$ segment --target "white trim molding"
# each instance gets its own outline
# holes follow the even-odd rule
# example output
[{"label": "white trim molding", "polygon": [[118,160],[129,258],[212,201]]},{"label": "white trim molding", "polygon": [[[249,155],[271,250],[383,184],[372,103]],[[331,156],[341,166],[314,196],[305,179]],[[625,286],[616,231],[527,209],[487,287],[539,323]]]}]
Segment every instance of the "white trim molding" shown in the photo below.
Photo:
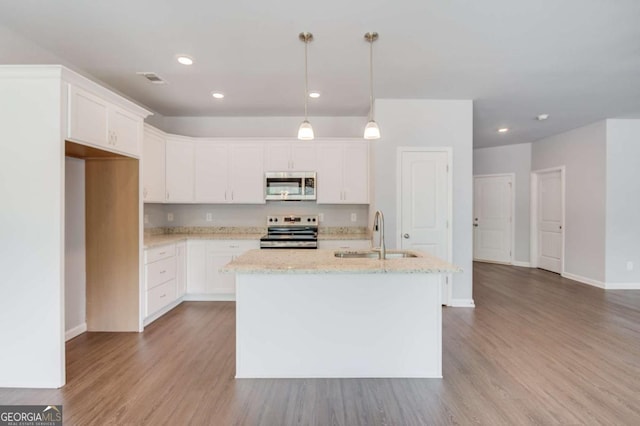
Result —
[{"label": "white trim molding", "polygon": [[185,301],[235,301],[236,297],[235,294],[186,294],[183,299]]},{"label": "white trim molding", "polygon": [[640,290],[640,283],[605,283],[606,289],[607,290]]},{"label": "white trim molding", "polygon": [[530,262],[517,261],[513,261],[512,264],[514,266],[520,267],[524,267],[531,268],[532,267]]},{"label": "white trim molding", "polygon": [[451,298],[448,306],[453,307],[460,307],[475,308],[475,304],[473,299],[469,299]]},{"label": "white trim molding", "polygon": [[604,289],[606,288],[604,282],[585,277],[566,272],[563,272],[561,275],[562,277],[575,281],[585,284]]},{"label": "white trim molding", "polygon": [[79,325],[68,330],[66,330],[65,335],[65,342],[70,340],[86,332],[87,330],[87,324],[86,322]]}]

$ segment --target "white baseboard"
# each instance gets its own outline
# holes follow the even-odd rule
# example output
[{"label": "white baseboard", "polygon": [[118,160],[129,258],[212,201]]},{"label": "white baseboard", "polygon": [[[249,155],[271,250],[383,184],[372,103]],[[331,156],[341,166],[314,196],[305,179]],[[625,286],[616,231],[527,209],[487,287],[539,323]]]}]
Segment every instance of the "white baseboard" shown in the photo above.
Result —
[{"label": "white baseboard", "polygon": [[605,285],[607,290],[640,290],[640,283],[606,283]]},{"label": "white baseboard", "polygon": [[184,297],[184,301],[235,301],[235,294],[186,294]]},{"label": "white baseboard", "polygon": [[182,303],[183,297],[177,299],[168,305],[146,318],[144,319],[143,324],[145,327],[164,315]]},{"label": "white baseboard", "polygon": [[512,264],[514,266],[521,267],[525,267],[529,268],[531,267],[531,263],[529,262],[517,261],[513,261]]},{"label": "white baseboard", "polygon": [[475,307],[475,304],[473,299],[459,299],[451,298],[448,306],[453,307]]},{"label": "white baseboard", "polygon": [[65,342],[70,340],[82,334],[87,331],[87,326],[86,322],[70,329],[65,332]]},{"label": "white baseboard", "polygon": [[600,281],[585,277],[566,272],[563,272],[561,275],[562,277],[586,284],[603,289],[607,288],[605,285],[605,283]]}]

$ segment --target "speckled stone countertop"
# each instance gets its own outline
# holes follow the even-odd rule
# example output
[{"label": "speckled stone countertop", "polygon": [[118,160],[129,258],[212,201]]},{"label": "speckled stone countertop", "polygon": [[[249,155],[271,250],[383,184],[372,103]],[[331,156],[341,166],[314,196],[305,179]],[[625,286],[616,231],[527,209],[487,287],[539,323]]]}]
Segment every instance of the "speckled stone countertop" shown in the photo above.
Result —
[{"label": "speckled stone countertop", "polygon": [[462,271],[459,267],[424,253],[414,252],[418,257],[380,260],[367,258],[338,258],[334,256],[335,250],[299,250],[279,249],[277,250],[251,250],[240,256],[222,268],[221,272],[234,272],[256,274],[328,274],[347,273],[368,274],[391,273],[453,273]]},{"label": "speckled stone countertop", "polygon": [[[144,248],[146,249],[187,240],[189,239],[212,240],[258,240],[267,233],[266,228],[253,227],[249,228],[236,227],[178,227],[174,228],[154,228],[150,230],[145,230],[144,241]],[[320,240],[366,240],[370,239],[370,235],[366,232],[365,228],[350,228],[346,227],[338,228],[324,228],[320,227],[318,238]]]}]

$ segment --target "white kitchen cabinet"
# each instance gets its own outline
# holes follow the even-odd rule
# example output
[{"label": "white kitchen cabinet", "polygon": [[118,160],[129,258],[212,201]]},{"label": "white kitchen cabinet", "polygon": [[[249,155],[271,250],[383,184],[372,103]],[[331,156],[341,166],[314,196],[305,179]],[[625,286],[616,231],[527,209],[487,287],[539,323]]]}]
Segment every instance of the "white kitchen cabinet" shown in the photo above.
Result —
[{"label": "white kitchen cabinet", "polygon": [[265,161],[265,171],[277,172],[288,171],[315,171],[317,166],[317,149],[314,142],[297,141],[292,143],[274,142],[269,142],[266,144]]},{"label": "white kitchen cabinet", "polygon": [[183,296],[186,292],[187,282],[187,242],[181,242],[176,244],[176,295],[178,298]]},{"label": "white kitchen cabinet", "polygon": [[261,144],[231,144],[229,151],[230,160],[229,163],[229,185],[231,193],[231,202],[242,204],[265,204],[264,185],[264,146]]},{"label": "white kitchen cabinet", "polygon": [[165,199],[167,203],[192,203],[194,200],[194,185],[195,175],[194,154],[194,143],[190,140],[168,135],[166,141],[166,195]]},{"label": "white kitchen cabinet", "polygon": [[219,269],[236,257],[249,250],[259,248],[259,242],[251,240],[211,240],[207,241],[189,241],[188,248],[188,275],[186,300],[233,300],[235,296],[235,273],[221,273]]},{"label": "white kitchen cabinet", "polygon": [[195,145],[195,201],[199,203],[223,203],[228,202],[227,197],[230,201],[230,194],[228,194],[228,145],[198,141]]},{"label": "white kitchen cabinet", "polygon": [[343,250],[367,250],[371,248],[371,243],[370,239],[359,239],[355,240],[318,240],[318,249]]},{"label": "white kitchen cabinet", "polygon": [[165,313],[178,303],[181,296],[178,290],[179,283],[184,281],[184,267],[180,265],[180,261],[179,252],[175,244],[168,244],[162,246],[146,249],[144,253],[145,265],[144,264],[145,316],[147,324],[158,317]]},{"label": "white kitchen cabinet", "polygon": [[230,143],[199,141],[195,145],[195,201],[201,203],[225,203],[248,204],[260,204],[265,203],[264,194],[264,148],[263,144]]},{"label": "white kitchen cabinet", "polygon": [[366,142],[347,141],[340,143],[319,144],[317,148],[318,152],[317,183],[317,204],[367,204],[369,200],[369,148]]},{"label": "white kitchen cabinet", "polygon": [[69,94],[68,137],[72,140],[97,146],[135,156],[139,156],[143,122],[142,118],[110,103],[98,96],[70,84]]},{"label": "white kitchen cabinet", "polygon": [[143,178],[143,198],[144,202],[164,202],[166,197],[165,180],[165,139],[163,134],[147,126],[144,132],[142,160]]}]

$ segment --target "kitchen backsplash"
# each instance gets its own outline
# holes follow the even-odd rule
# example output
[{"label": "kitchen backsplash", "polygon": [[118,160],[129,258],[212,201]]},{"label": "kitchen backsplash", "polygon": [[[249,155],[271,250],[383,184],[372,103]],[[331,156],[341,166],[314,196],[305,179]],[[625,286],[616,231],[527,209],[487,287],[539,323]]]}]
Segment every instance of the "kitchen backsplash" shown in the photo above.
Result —
[{"label": "kitchen backsplash", "polygon": [[[322,214],[325,220],[320,223],[320,227],[367,227],[369,205],[320,205],[309,202],[270,202],[263,205],[215,205],[193,204],[145,204],[144,209],[145,221],[144,228],[182,227],[265,227],[267,215],[279,215],[294,214],[299,215]],[[207,221],[207,214],[211,214],[211,221]],[[173,221],[168,220],[168,215],[173,215]],[[353,215],[355,215],[355,221],[351,221]]]}]

